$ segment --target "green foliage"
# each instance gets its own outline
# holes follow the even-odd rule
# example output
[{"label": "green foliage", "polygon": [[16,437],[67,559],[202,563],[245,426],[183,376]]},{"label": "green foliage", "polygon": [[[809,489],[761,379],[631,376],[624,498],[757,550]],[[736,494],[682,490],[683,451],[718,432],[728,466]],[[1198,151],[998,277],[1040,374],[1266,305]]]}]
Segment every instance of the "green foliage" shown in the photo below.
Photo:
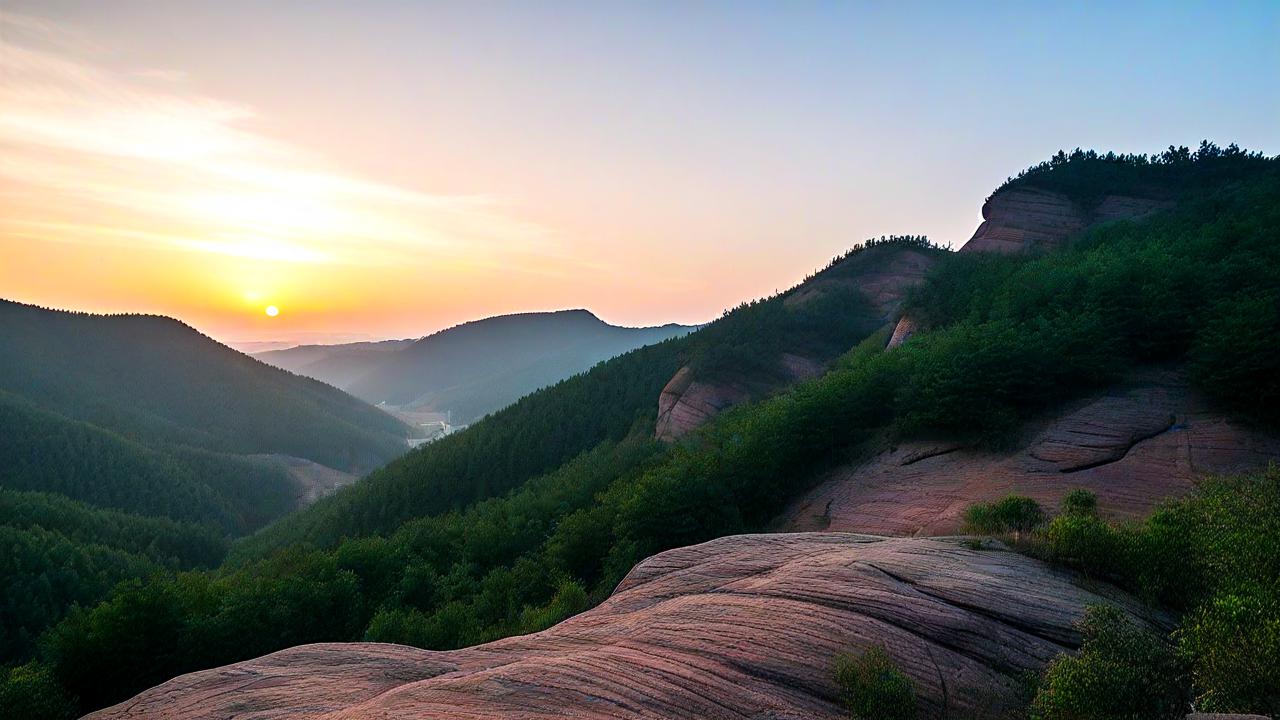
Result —
[{"label": "green foliage", "polygon": [[1276,338],[1280,336],[1280,309],[1274,291],[1253,290],[1237,293],[1224,300],[1214,303],[1203,328],[1198,332],[1192,353],[1194,374],[1199,384],[1225,404],[1269,426],[1280,426],[1280,352],[1276,351]]},{"label": "green foliage", "polygon": [[968,532],[981,534],[1026,533],[1043,523],[1044,512],[1037,502],[1030,498],[1016,495],[1010,495],[994,503],[986,504],[981,503],[972,505],[966,510],[965,525]]},{"label": "green foliage", "polygon": [[1211,712],[1232,712],[1246,710],[1274,715],[1280,708],[1280,579],[1274,579],[1269,588],[1248,584],[1218,592],[1210,601],[1194,610],[1184,622],[1178,633],[1182,649],[1193,661],[1192,683],[1199,693],[1195,701],[1198,709]]},{"label": "green foliage", "polygon": [[[1280,467],[1273,465],[1265,471],[1228,478],[1205,478],[1190,497],[1168,504],[1141,523],[1113,526],[1092,515],[1060,515],[1048,527],[1034,551],[1125,585],[1151,601],[1185,612],[1174,637],[1191,674],[1177,677],[1189,687],[1199,710],[1280,714],[1280,552]],[[1083,659],[1071,666],[1074,672],[1105,676],[1113,670],[1100,659],[1094,668]]]},{"label": "green foliage", "polygon": [[217,565],[226,549],[225,539],[208,527],[101,510],[55,496],[0,490],[0,586],[6,589],[0,600],[0,657],[10,660],[30,657],[39,634],[62,618],[74,604],[92,605],[105,598],[118,582],[166,570]]},{"label": "green foliage", "polygon": [[4,711],[4,717],[26,720],[70,720],[77,717],[75,702],[69,697],[46,666],[35,662],[15,667],[0,667],[0,706]]},{"label": "green foliage", "polygon": [[1117,718],[1136,720],[1172,720],[1185,714],[1186,700],[1181,680],[1183,669],[1172,646],[1159,634],[1134,625],[1121,610],[1109,606],[1089,607],[1081,626],[1084,641],[1078,654],[1060,656],[1050,664],[1032,703],[1031,715],[1034,720],[1113,720]]},{"label": "green foliage", "polygon": [[1093,516],[1096,512],[1097,499],[1095,494],[1089,491],[1077,488],[1070,491],[1064,496],[1062,504],[1062,512],[1067,515],[1078,516]]},{"label": "green foliage", "polygon": [[837,658],[835,668],[835,679],[839,688],[842,702],[854,720],[910,720],[917,715],[914,691],[910,679],[898,668],[884,648],[874,645],[859,655],[843,655]]},{"label": "green foliage", "polygon": [[1030,186],[1063,193],[1088,209],[1092,209],[1107,195],[1171,198],[1186,193],[1220,185],[1235,179],[1242,173],[1265,165],[1270,160],[1260,153],[1243,150],[1233,143],[1224,149],[1205,139],[1195,151],[1185,146],[1170,146],[1164,151],[1150,155],[1105,153],[1077,148],[1069,154],[1061,150],[1048,160],[1021,172],[1001,185],[991,196],[1011,187]]},{"label": "green foliage", "polygon": [[217,343],[174,320],[154,316],[100,315],[56,311],[0,300],[0,389],[25,399],[47,411],[101,428],[146,445],[184,446],[231,454],[277,453],[302,457],[339,469],[368,470],[402,453],[407,429],[393,417],[324,384],[273,368]]}]

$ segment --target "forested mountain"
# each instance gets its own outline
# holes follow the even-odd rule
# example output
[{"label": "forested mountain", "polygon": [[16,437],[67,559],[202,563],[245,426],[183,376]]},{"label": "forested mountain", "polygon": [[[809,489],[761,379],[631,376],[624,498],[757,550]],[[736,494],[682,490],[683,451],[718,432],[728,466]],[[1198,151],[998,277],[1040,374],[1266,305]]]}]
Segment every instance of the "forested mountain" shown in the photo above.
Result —
[{"label": "forested mountain", "polygon": [[4,569],[7,608],[0,629],[0,657],[13,660],[33,651],[35,638],[75,604],[95,604],[122,580],[221,562],[229,538],[244,535],[297,508],[299,488],[280,464],[246,456],[257,452],[296,455],[350,470],[367,470],[402,453],[407,429],[392,417],[321,383],[272,368],[221,345],[170,319],[144,316],[102,316],[54,311],[0,300],[0,491],[3,502],[0,526],[9,560]]},{"label": "forested mountain", "polygon": [[[1161,187],[1169,207],[1142,220],[1097,223],[1045,251],[1018,254],[938,253],[937,264],[902,304],[921,327],[910,341],[887,349],[892,317],[869,321],[865,288],[841,302],[790,302],[805,286],[737,309],[698,333],[635,350],[523,399],[463,432],[403,456],[358,484],[241,542],[223,567],[127,583],[96,607],[74,611],[43,637],[37,659],[11,672],[0,693],[49,699],[47,715],[105,706],[181,673],[233,662],[301,643],[365,639],[447,649],[545,628],[604,599],[636,563],[659,551],[739,533],[766,531],[785,506],[813,485],[823,471],[905,440],[945,438],[985,449],[1001,448],[1030,420],[1149,366],[1179,367],[1217,408],[1261,429],[1280,429],[1280,274],[1280,160],[1209,147],[1139,158],[1078,154],[1016,182],[1042,182],[1067,169],[1078,178],[1055,187],[1072,202],[1087,203],[1118,172],[1140,178],[1127,187]],[[1072,538],[1112,537],[1100,519],[1081,516],[1060,528],[1066,561],[1090,568],[1111,557],[1116,578],[1141,591],[1152,584],[1144,568],[1202,556],[1212,563],[1191,582],[1150,589],[1152,599],[1187,614],[1187,662],[1196,672],[1170,677],[1166,662],[1145,678],[1218,695],[1221,705],[1274,712],[1266,696],[1230,684],[1249,673],[1216,672],[1234,637],[1255,640],[1247,624],[1275,606],[1275,523],[1250,535],[1259,545],[1233,555],[1243,533],[1230,519],[1266,517],[1277,494],[1262,487],[1252,513],[1218,512],[1213,492],[1142,527],[1123,529],[1104,548],[1082,556]],[[715,376],[729,366],[799,347],[838,354],[811,380],[776,386],[716,415],[674,444],[653,439],[658,395],[677,369],[693,365]],[[835,263],[875,263],[886,246],[922,245],[917,237],[863,247]],[[1203,515],[1222,533],[1186,531]],[[1274,485],[1273,473],[1248,482]]]},{"label": "forested mountain", "polygon": [[257,354],[262,361],[328,382],[370,402],[404,406],[417,410],[451,412],[454,423],[466,423],[502,408],[533,391],[580,373],[603,361],[642,346],[689,333],[693,328],[672,324],[659,327],[632,328],[609,325],[584,309],[553,312],[506,315],[465,323],[414,341],[395,341],[328,346],[306,346]]},{"label": "forested mountain", "polygon": [[369,470],[396,456],[403,447],[404,427],[394,418],[323,384],[273,368],[217,343],[176,320],[156,316],[122,315],[105,316],[51,310],[0,300],[0,389],[24,398],[40,408],[92,424],[140,442],[175,444],[234,454],[277,453],[298,456],[344,470]]}]

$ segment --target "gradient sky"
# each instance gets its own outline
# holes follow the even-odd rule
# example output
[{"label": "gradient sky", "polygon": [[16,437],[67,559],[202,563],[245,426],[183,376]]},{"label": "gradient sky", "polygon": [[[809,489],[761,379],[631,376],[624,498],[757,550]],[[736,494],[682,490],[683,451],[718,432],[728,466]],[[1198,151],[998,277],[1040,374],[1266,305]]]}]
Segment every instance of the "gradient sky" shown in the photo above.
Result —
[{"label": "gradient sky", "polygon": [[977,227],[981,201],[1004,177],[1065,147],[1147,152],[1206,139],[1280,153],[1280,3],[881,3],[660,3],[180,2],[8,0],[0,4],[0,297],[62,308],[168,313],[224,341],[417,336],[465,320],[506,312],[585,307],[620,325],[705,322],[728,306],[787,287],[866,236],[907,232],[958,245]]}]

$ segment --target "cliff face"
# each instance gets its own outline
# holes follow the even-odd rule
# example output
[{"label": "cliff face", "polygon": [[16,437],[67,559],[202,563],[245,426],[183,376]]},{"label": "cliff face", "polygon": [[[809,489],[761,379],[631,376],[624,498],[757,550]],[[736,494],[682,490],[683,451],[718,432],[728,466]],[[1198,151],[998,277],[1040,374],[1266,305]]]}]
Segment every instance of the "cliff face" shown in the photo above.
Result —
[{"label": "cliff face", "polygon": [[[936,255],[920,250],[907,247],[891,248],[873,263],[853,275],[821,274],[789,292],[783,302],[787,308],[798,308],[835,289],[854,288],[861,294],[884,322],[889,322],[900,306],[909,288],[921,282],[936,262]],[[704,424],[724,409],[748,401],[753,395],[746,379],[738,382],[700,378],[687,366],[680,369],[663,389],[658,400],[658,417],[655,429],[655,438],[671,441],[681,437]],[[771,382],[766,391],[818,376],[825,371],[825,362],[788,352],[780,358],[783,380]]]},{"label": "cliff face", "polygon": [[1231,474],[1260,467],[1280,455],[1280,439],[1251,431],[1214,412],[1174,373],[1147,374],[1033,424],[1020,450],[1004,453],[982,452],[951,442],[911,442],[828,475],[825,481],[783,513],[777,525],[782,530],[825,530],[900,535],[935,535],[959,532],[966,507],[976,502],[992,502],[1012,493],[1032,497],[1049,509],[1057,508],[1067,491],[1081,487],[1096,494],[1100,513],[1111,518],[1134,518],[1145,515],[1162,500],[1189,493],[1198,477],[1207,473]]},{"label": "cliff face", "polygon": [[[709,381],[695,379],[693,371],[686,366],[677,371],[660,393],[658,415],[655,427],[655,437],[660,440],[673,441],[702,425],[723,410],[749,400],[753,393],[746,383],[721,380]],[[789,383],[818,376],[825,370],[824,364],[798,355],[784,354],[779,360]]]},{"label": "cliff face", "polygon": [[[984,203],[982,210],[983,221],[959,252],[986,252],[1013,253],[1053,249],[1059,246],[1069,237],[1099,223],[1124,219],[1136,219],[1173,206],[1169,202],[1155,199],[1116,195],[1107,196],[1093,208],[1087,209],[1063,194],[1030,187],[1022,187],[1001,191]],[[896,325],[888,347],[894,348],[906,341],[918,328],[914,320],[904,315]]]},{"label": "cliff face", "polygon": [[1128,597],[1095,583],[1086,590],[1071,575],[994,545],[977,551],[956,540],[879,538],[836,534],[733,536],[656,555],[637,566],[605,603],[546,631],[452,652],[434,652],[401,646],[360,643],[301,646],[242,663],[182,676],[89,717],[104,720],[319,718],[334,720],[413,718],[523,719],[544,718],[618,719],[666,717],[831,719],[844,718],[831,677],[836,655],[881,644],[916,685],[921,718],[999,717],[1019,706],[1023,673],[1040,669],[1057,653],[1079,647],[1075,625],[1087,605],[1107,601],[1141,614]]}]

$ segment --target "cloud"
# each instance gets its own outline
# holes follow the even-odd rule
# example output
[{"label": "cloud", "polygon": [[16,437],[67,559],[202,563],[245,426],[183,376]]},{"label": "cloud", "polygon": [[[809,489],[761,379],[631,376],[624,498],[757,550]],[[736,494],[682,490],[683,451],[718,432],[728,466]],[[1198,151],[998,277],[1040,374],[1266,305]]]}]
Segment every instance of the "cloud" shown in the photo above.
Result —
[{"label": "cloud", "polygon": [[254,131],[256,112],[251,106],[194,92],[181,71],[153,67],[122,72],[85,58],[102,52],[74,31],[36,18],[0,12],[0,216],[0,243],[48,240],[99,245],[128,244],[283,262],[384,264],[428,257],[472,257],[483,263],[521,254],[556,256],[559,251],[549,230],[520,219],[495,198],[479,195],[432,194],[365,179],[334,168],[316,153]]}]

